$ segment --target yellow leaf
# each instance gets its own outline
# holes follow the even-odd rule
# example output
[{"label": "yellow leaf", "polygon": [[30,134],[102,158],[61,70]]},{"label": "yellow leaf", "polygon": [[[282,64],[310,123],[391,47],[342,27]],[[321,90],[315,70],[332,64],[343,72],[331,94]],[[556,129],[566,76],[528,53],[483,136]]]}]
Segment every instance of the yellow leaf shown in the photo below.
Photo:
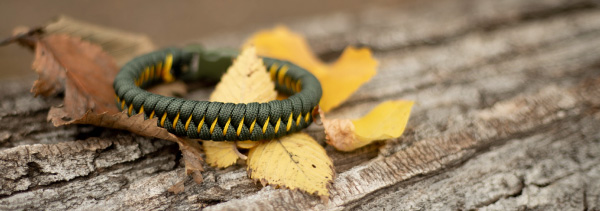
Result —
[{"label": "yellow leaf", "polygon": [[256,33],[247,41],[245,45],[255,45],[259,55],[264,56],[287,60],[305,68],[316,76],[319,80],[323,88],[323,95],[320,104],[320,108],[326,112],[341,104],[363,84],[368,81],[375,75],[377,66],[377,61],[373,58],[370,50],[365,48],[357,49],[353,47],[347,47],[337,61],[332,64],[326,64],[317,59],[310,49],[305,39],[301,36],[292,32],[285,27],[280,26],[271,30],[267,30]]},{"label": "yellow leaf", "polygon": [[238,103],[267,102],[276,99],[277,93],[274,84],[271,80],[269,75],[261,59],[257,56],[255,47],[250,47],[244,49],[222,77],[219,83],[216,87],[210,98],[211,101]]},{"label": "yellow leaf", "polygon": [[220,141],[222,142],[208,141],[203,141],[203,147],[206,154],[206,162],[214,167],[224,168],[235,164],[240,157],[237,152],[236,146],[235,142],[228,142]]},{"label": "yellow leaf", "polygon": [[277,139],[263,142],[255,148],[250,149],[248,157],[248,170],[251,178],[259,181],[264,185],[268,184],[288,188],[293,190],[298,189],[311,194],[316,194],[322,196],[329,196],[328,188],[332,182],[334,174],[333,165],[322,146],[309,136],[303,133],[296,133]]},{"label": "yellow leaf", "polygon": [[382,140],[400,137],[404,131],[408,121],[412,107],[415,102],[409,101],[387,101],[382,103],[372,110],[366,115],[359,119],[354,120],[342,119],[327,119],[322,116],[322,120],[327,136],[327,143],[342,151],[351,151],[374,142],[372,141]]},{"label": "yellow leaf", "polygon": [[[264,66],[262,60],[257,57],[255,47],[248,47],[243,50],[232,65],[223,76],[209,99],[213,101],[237,103],[267,102],[275,99],[277,95],[274,84],[271,80],[269,75]],[[206,155],[206,160],[210,165],[223,168],[233,165],[241,155],[237,150],[235,142],[222,142],[204,141],[203,145]]]}]

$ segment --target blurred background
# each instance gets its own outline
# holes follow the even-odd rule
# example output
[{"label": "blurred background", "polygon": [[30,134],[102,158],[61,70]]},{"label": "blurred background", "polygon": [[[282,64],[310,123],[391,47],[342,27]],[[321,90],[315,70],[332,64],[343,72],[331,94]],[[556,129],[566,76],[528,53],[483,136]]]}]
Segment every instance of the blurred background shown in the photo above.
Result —
[{"label": "blurred background", "polygon": [[[296,20],[306,16],[344,12],[348,13],[369,7],[383,7],[395,5],[406,1],[394,1],[376,0],[372,1],[350,0],[322,1],[316,0],[288,1],[266,0],[244,1],[190,1],[184,0],[172,1],[150,0],[121,1],[115,0],[96,1],[84,0],[73,0],[51,1],[42,0],[20,1],[2,1],[0,9],[0,35],[2,39],[11,36],[13,29],[18,26],[26,26],[30,27],[41,26],[60,15],[66,15],[76,19],[100,25],[148,35],[158,47],[173,45],[213,34],[222,34],[228,31],[233,31],[258,29],[258,26],[270,27],[277,24]],[[32,74],[31,65],[33,54],[27,50],[15,44],[0,47],[0,62],[3,66],[0,70],[0,78],[7,78],[18,77]]]}]

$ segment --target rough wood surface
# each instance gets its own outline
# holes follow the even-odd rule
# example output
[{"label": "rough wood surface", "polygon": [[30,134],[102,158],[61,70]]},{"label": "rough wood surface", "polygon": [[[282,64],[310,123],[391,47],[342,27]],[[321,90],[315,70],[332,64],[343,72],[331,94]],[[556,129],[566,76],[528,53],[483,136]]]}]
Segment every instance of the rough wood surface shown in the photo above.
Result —
[{"label": "rough wood surface", "polygon": [[[179,181],[184,173],[176,145],[166,141],[143,138],[123,132],[85,126],[54,127],[44,121],[49,106],[61,102],[55,99],[37,99],[28,93],[31,80],[0,82],[0,173],[0,209],[131,209],[284,210],[306,209],[321,210],[355,209],[416,210],[461,210],[470,209],[493,210],[600,210],[600,53],[600,8],[596,2],[583,0],[542,0],[532,1],[510,0],[446,0],[409,2],[400,7],[368,8],[357,14],[331,14],[288,23],[292,29],[307,35],[312,46],[324,60],[335,58],[346,45],[371,46],[380,62],[379,74],[330,115],[350,118],[360,116],[380,102],[391,99],[411,99],[417,102],[406,132],[402,138],[368,146],[351,153],[340,153],[327,146],[327,151],[334,161],[337,173],[329,203],[324,204],[316,197],[297,192],[260,186],[249,180],[242,165],[220,170],[206,167],[204,184],[197,185],[188,179],[184,194],[167,193],[167,188]],[[198,40],[210,46],[238,46],[255,28]],[[307,131],[322,141],[324,136],[319,126],[311,126]]]}]

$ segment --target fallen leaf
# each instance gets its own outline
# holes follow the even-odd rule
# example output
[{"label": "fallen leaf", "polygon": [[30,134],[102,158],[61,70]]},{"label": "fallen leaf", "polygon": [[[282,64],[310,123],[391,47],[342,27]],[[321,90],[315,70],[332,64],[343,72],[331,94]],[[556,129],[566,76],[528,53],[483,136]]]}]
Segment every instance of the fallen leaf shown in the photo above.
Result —
[{"label": "fallen leaf", "polygon": [[326,64],[317,59],[310,49],[305,39],[299,35],[282,26],[279,26],[271,30],[261,31],[255,34],[246,42],[245,46],[252,45],[256,46],[258,55],[276,58],[292,62],[306,69],[315,75],[321,83],[323,90],[323,95],[320,102],[320,108],[326,112],[334,108],[343,102],[363,84],[368,81],[375,75],[377,66],[377,61],[373,58],[370,50],[366,48],[359,49],[352,47],[347,47],[337,61],[332,64]]},{"label": "fallen leaf", "polygon": [[72,120],[66,119],[62,119],[66,114],[64,109],[55,107],[52,107],[48,114],[48,119],[58,119],[53,123],[57,126],[68,124],[88,124],[102,127],[126,130],[141,135],[148,137],[152,137],[171,141],[175,142],[179,142],[178,137],[170,133],[165,129],[157,126],[157,122],[156,118],[152,119],[144,119],[144,114],[137,114],[130,117],[124,112],[120,112],[111,114],[107,113],[100,113],[100,114],[90,111],[78,119]]},{"label": "fallen leaf", "polygon": [[261,59],[257,56],[255,47],[249,47],[244,49],[222,77],[220,81],[216,86],[214,91],[211,95],[210,100],[213,101],[236,103],[267,102],[276,99],[277,94],[274,83],[272,82],[268,73]]},{"label": "fallen leaf", "polygon": [[184,185],[185,181],[186,180],[182,180],[178,182],[169,188],[168,189],[169,192],[176,194],[178,194],[184,191],[185,187]]},{"label": "fallen leaf", "polygon": [[182,150],[183,158],[185,163],[186,175],[192,175],[193,180],[198,184],[200,184],[203,182],[203,178],[201,172],[204,170],[202,166],[202,159],[200,149],[201,148],[198,141],[188,139],[184,138],[178,138],[177,144],[178,142],[181,152]]},{"label": "fallen leaf", "polygon": [[257,147],[250,149],[248,157],[248,171],[251,178],[259,181],[264,185],[268,184],[288,188],[293,190],[298,189],[306,192],[310,194],[316,194],[320,196],[329,196],[329,188],[333,180],[334,174],[333,163],[326,153],[322,146],[311,137],[303,133],[296,133],[277,139],[260,143]]},{"label": "fallen leaf", "polygon": [[117,113],[118,111],[114,102],[114,92],[112,83],[118,71],[118,69],[114,62],[113,58],[107,54],[98,46],[75,37],[64,35],[50,35],[37,41],[35,58],[32,66],[39,75],[39,79],[34,84],[32,91],[36,95],[40,94],[46,96],[57,94],[64,87],[65,96],[64,99],[64,106],[60,108],[64,110],[65,117],[52,116],[51,120],[56,125],[66,119],[71,120],[79,119],[89,111],[100,113]]},{"label": "fallen leaf", "polygon": [[[89,124],[102,127],[127,130],[136,134],[151,137],[177,142],[182,153],[187,175],[191,175],[195,182],[199,184],[203,181],[201,173],[203,171],[202,162],[203,161],[200,150],[201,147],[197,141],[178,137],[163,128],[157,126],[157,122],[156,118],[152,119],[145,119],[143,114],[139,114],[129,117],[125,111],[113,114],[103,113],[99,114],[89,111],[82,117],[78,119],[69,121],[55,122],[61,124]],[[60,108],[52,107],[49,112],[48,119],[59,119],[55,117],[65,116],[65,110]],[[174,192],[179,191],[178,187],[172,187]],[[178,183],[183,190],[183,183]]]},{"label": "fallen leaf", "polygon": [[210,165],[214,167],[223,168],[228,167],[235,164],[240,157],[237,151],[235,142],[223,142],[207,141],[203,141],[202,145],[206,156],[206,162]]},{"label": "fallen leaf", "polygon": [[[34,84],[32,92],[46,96],[54,95],[64,89],[65,94],[63,106],[53,107],[49,111],[47,119],[56,126],[68,124],[89,124],[103,127],[127,130],[140,135],[168,140],[178,143],[183,155],[187,174],[192,176],[195,182],[200,184],[203,180],[201,173],[203,169],[199,142],[180,138],[170,133],[165,129],[157,126],[157,119],[147,119],[141,114],[130,117],[124,112],[118,112],[114,99],[114,90],[112,84],[118,70],[113,58],[109,55],[98,45],[65,34],[53,34],[41,37],[39,33],[26,33],[14,36],[21,40],[34,41],[36,54],[32,67],[41,76]],[[173,91],[175,86],[171,84],[170,88],[163,88],[158,91]],[[181,188],[173,186],[174,193],[183,189],[183,182]]]},{"label": "fallen leaf", "polygon": [[321,119],[326,133],[327,143],[342,151],[351,151],[369,144],[378,140],[383,140],[400,137],[404,131],[408,121],[412,107],[415,102],[409,101],[388,101],[380,104],[366,115],[359,119],[354,120],[342,119],[326,119],[322,113]]},{"label": "fallen leaf", "polygon": [[[210,98],[211,101],[238,103],[267,102],[275,99],[277,95],[274,84],[271,80],[269,75],[261,59],[256,54],[256,49],[253,47],[248,47],[243,50],[220,80]],[[240,154],[237,150],[235,142],[221,142],[205,141],[203,145],[206,155],[206,160],[210,165],[223,168],[235,164],[238,158],[240,158]]]},{"label": "fallen leaf", "polygon": [[121,66],[132,59],[136,56],[155,50],[155,46],[148,36],[145,35],[122,31],[117,29],[105,27],[71,18],[67,16],[59,16],[56,20],[51,22],[44,27],[44,31],[49,34],[67,34],[73,36],[80,37],[84,40],[99,45],[109,54],[115,59],[118,66]]},{"label": "fallen leaf", "polygon": [[40,95],[45,96],[51,96],[55,95],[60,92],[64,91],[64,82],[66,75],[66,70],[59,63],[54,56],[52,52],[50,52],[47,45],[47,41],[38,40],[35,49],[35,58],[32,65],[32,69],[38,74],[38,80],[35,81],[31,90],[32,93],[36,96]]}]

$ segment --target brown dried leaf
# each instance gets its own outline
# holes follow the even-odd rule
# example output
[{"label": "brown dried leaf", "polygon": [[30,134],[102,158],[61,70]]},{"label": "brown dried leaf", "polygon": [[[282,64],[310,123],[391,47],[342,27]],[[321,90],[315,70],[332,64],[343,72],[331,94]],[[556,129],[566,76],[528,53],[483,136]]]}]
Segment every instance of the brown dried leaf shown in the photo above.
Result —
[{"label": "brown dried leaf", "polygon": [[59,122],[79,119],[85,115],[87,111],[92,111],[98,114],[106,112],[111,113],[119,112],[114,103],[114,91],[112,87],[112,83],[118,71],[113,59],[98,46],[75,37],[71,37],[67,35],[52,35],[38,40],[36,47],[36,55],[33,65],[34,70],[41,76],[34,84],[32,90],[36,95],[41,94],[47,96],[55,94],[63,87],[65,91],[64,106],[65,116],[52,116],[51,120],[56,125],[60,125]]},{"label": "brown dried leaf", "polygon": [[[198,184],[200,184],[204,181],[201,172],[203,171],[201,154],[199,150],[200,146],[197,141],[183,138],[177,138],[177,142],[182,152],[183,158],[185,165],[185,169],[186,175],[192,175],[193,180]],[[186,180],[185,178],[168,188],[168,191],[177,194],[183,192],[185,188],[184,184]]]},{"label": "brown dried leaf", "polygon": [[139,114],[129,117],[125,112],[121,112],[112,114],[106,113],[107,112],[98,114],[91,111],[87,112],[84,116],[79,119],[73,120],[62,119],[67,113],[64,108],[60,108],[52,107],[49,112],[48,119],[57,119],[57,123],[61,125],[66,124],[88,124],[110,128],[127,130],[140,135],[172,141],[178,143],[183,155],[186,168],[186,174],[191,175],[196,183],[202,183],[203,179],[202,178],[201,171],[203,171],[202,162],[203,160],[200,151],[201,145],[196,141],[177,137],[163,128],[157,126],[156,119],[144,119],[144,114]]},{"label": "brown dried leaf", "polygon": [[169,188],[168,189],[169,192],[176,194],[178,194],[184,191],[185,185],[184,187],[185,180],[186,179],[182,180],[178,182]]},{"label": "brown dried leaf", "polygon": [[86,41],[100,45],[107,53],[114,57],[118,66],[121,66],[136,56],[153,51],[155,46],[148,36],[145,35],[122,31],[117,29],[105,27],[82,21],[66,16],[60,16],[54,21],[45,26],[44,29],[48,34],[66,34],[79,37]]},{"label": "brown dried leaf", "polygon": [[185,163],[186,173],[188,175],[192,175],[192,177],[197,184],[203,183],[203,178],[201,174],[203,170],[202,163],[203,159],[202,159],[200,150],[201,146],[200,146],[198,141],[188,139],[184,138],[178,138],[177,142],[179,145],[181,152],[182,150],[183,158]]},{"label": "brown dried leaf", "polygon": [[[119,113],[114,101],[114,92],[112,84],[118,70],[113,58],[105,52],[99,46],[68,35],[49,35],[42,38],[37,34],[27,37],[21,37],[21,39],[35,40],[36,55],[33,67],[40,77],[32,89],[33,93],[49,96],[53,95],[63,90],[65,91],[64,105],[59,107],[52,107],[48,114],[48,119],[56,126],[68,124],[89,124],[104,127],[127,130],[140,135],[169,140],[178,143],[186,166],[186,173],[192,176],[195,182],[199,183],[203,181],[201,173],[203,169],[199,142],[179,138],[165,129],[157,126],[156,119],[145,120],[143,114],[140,114],[130,117],[124,112]],[[185,93],[185,85],[175,83],[162,88],[158,88],[158,92],[169,96],[174,92]],[[173,192],[183,191],[183,182],[180,189],[174,186]],[[116,34],[115,37],[124,36]]]},{"label": "brown dried leaf", "polygon": [[63,91],[64,89],[64,80],[66,76],[66,71],[58,62],[54,56],[53,53],[49,52],[48,41],[38,40],[36,45],[35,52],[35,60],[33,61],[32,68],[38,74],[39,78],[34,83],[31,92],[36,96],[40,95],[45,96],[51,96]]},{"label": "brown dried leaf", "polygon": [[165,129],[157,126],[157,122],[156,119],[144,119],[143,114],[138,114],[130,117],[124,112],[120,112],[111,114],[107,113],[100,113],[100,114],[90,111],[80,118],[72,120],[64,119],[59,118],[65,116],[67,111],[63,108],[52,107],[49,112],[48,119],[57,119],[57,125],[74,124],[89,124],[97,126],[118,129],[127,130],[136,134],[177,142],[179,142],[178,137],[170,133]]}]

